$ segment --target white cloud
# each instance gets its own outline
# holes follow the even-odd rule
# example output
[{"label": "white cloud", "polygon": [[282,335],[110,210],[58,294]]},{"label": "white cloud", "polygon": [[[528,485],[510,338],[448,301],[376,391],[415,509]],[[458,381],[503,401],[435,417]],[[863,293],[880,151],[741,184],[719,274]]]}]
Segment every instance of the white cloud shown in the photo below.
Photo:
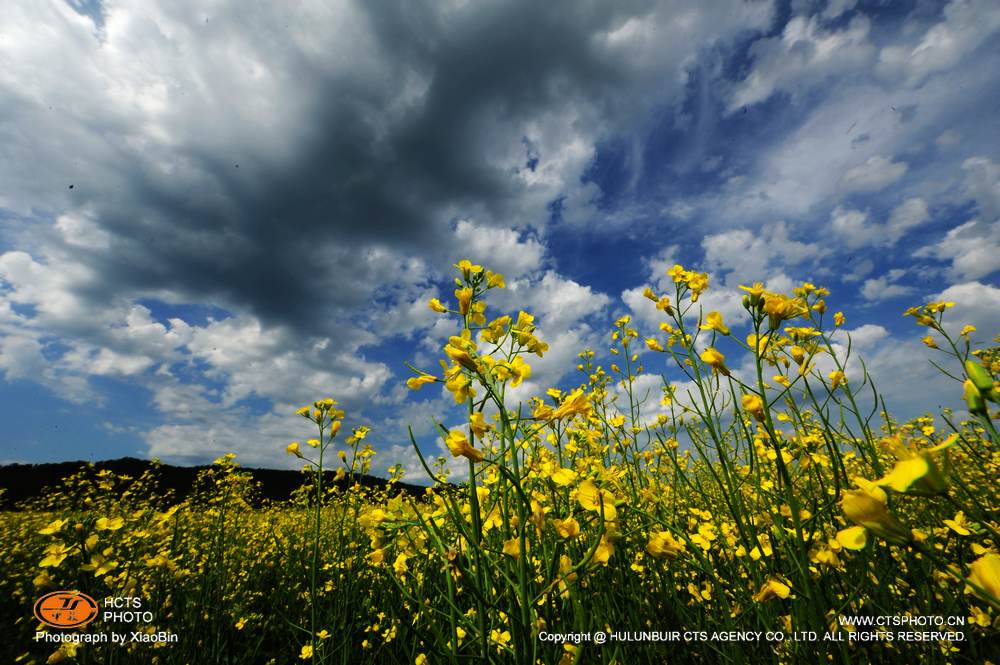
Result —
[{"label": "white cloud", "polygon": [[287,415],[268,414],[254,417],[242,412],[218,410],[211,417],[192,422],[176,421],[153,428],[143,436],[148,446],[147,455],[165,460],[189,464],[202,462],[229,452],[236,452],[238,461],[244,464],[268,467],[301,468],[304,462],[285,453],[285,448],[291,440],[315,437],[315,430],[309,431],[304,420],[289,411]]},{"label": "white cloud", "polygon": [[966,159],[962,164],[962,168],[965,172],[964,187],[965,193],[976,202],[978,208],[987,221],[993,221],[1000,218],[1000,167],[987,157],[980,156]]},{"label": "white cloud", "polygon": [[880,155],[876,155],[853,167],[845,172],[840,182],[846,192],[871,192],[881,190],[899,180],[906,172],[909,166],[904,162],[895,162],[890,158]]},{"label": "white cloud", "polygon": [[898,280],[906,275],[905,269],[890,270],[887,274],[880,277],[865,280],[861,292],[865,299],[871,301],[880,301],[909,295],[915,292],[915,287],[898,283]]},{"label": "white cloud", "polygon": [[[875,49],[869,41],[870,21],[859,14],[842,31],[823,31],[817,17],[796,16],[787,22],[780,37],[760,39],[751,46],[750,52],[754,62],[753,70],[734,90],[729,106],[730,111],[765,100],[777,90],[787,90],[796,93],[803,89],[818,85],[831,76],[844,74],[867,66],[874,59]],[[830,16],[841,14],[848,3],[833,3],[826,10],[836,12]]]},{"label": "white cloud", "polygon": [[701,242],[705,252],[705,263],[709,270],[724,276],[725,284],[732,285],[757,281],[766,281],[769,276],[787,266],[795,266],[820,257],[825,253],[819,244],[792,240],[789,236],[789,230],[784,221],[766,225],[757,233],[743,228],[705,236]]},{"label": "white cloud", "polygon": [[24,251],[11,251],[0,255],[0,279],[12,288],[3,295],[4,299],[16,304],[32,306],[36,312],[32,319],[32,325],[47,326],[71,325],[92,320],[94,313],[84,300],[74,292],[74,288],[92,282],[95,276],[93,271],[78,263],[59,262],[57,266],[53,262],[41,263]]},{"label": "white cloud", "polygon": [[929,28],[917,43],[909,45],[895,44],[884,47],[879,54],[879,71],[885,76],[905,79],[909,85],[917,85],[930,75],[948,70],[985,43],[1000,26],[1000,8],[991,0],[953,0],[943,10],[944,19]]},{"label": "white cloud", "polygon": [[909,231],[929,221],[930,217],[926,201],[918,196],[904,200],[892,210],[886,223],[880,223],[870,219],[870,212],[844,208],[839,206],[831,212],[831,228],[848,248],[854,249],[862,247],[893,246]]},{"label": "white cloud", "polygon": [[668,321],[667,315],[657,309],[654,303],[642,295],[645,287],[641,286],[625,290],[619,296],[635,320],[638,330],[647,335],[654,334],[660,322]]},{"label": "white cloud", "polygon": [[857,210],[845,209],[838,206],[831,214],[831,228],[843,242],[850,248],[857,248],[871,244],[882,237],[878,226],[869,222],[869,213]]},{"label": "white cloud", "polygon": [[823,19],[835,19],[839,17],[843,14],[853,9],[857,3],[857,0],[830,0],[822,13]]},{"label": "white cloud", "polygon": [[979,279],[989,275],[1000,268],[1000,220],[989,224],[978,220],[971,220],[948,231],[944,238],[933,244],[928,245],[914,252],[913,257],[929,257],[951,262],[950,271],[953,278],[964,281]]},{"label": "white cloud", "polygon": [[843,331],[850,336],[852,345],[862,349],[870,347],[876,343],[889,337],[889,332],[884,326],[873,324],[865,324],[856,328]]},{"label": "white cloud", "polygon": [[1000,287],[975,281],[968,281],[952,285],[932,297],[931,301],[948,301],[957,303],[955,307],[946,311],[945,324],[953,333],[966,324],[976,325],[978,331],[974,338],[985,341],[1000,333]]},{"label": "white cloud", "polygon": [[888,222],[887,237],[892,245],[909,231],[929,221],[930,217],[928,206],[925,200],[915,196],[906,200],[893,209]]},{"label": "white cloud", "polygon": [[598,340],[586,320],[605,314],[611,300],[608,296],[551,271],[547,271],[539,280],[525,279],[508,282],[508,288],[491,294],[497,313],[509,313],[514,317],[522,309],[536,316],[537,336],[551,347],[542,359],[531,357],[526,359],[533,368],[533,377],[512,394],[514,399],[526,398],[531,393],[556,385],[567,372],[574,370],[578,353],[588,347],[593,347]]},{"label": "white cloud", "polygon": [[667,291],[672,283],[672,279],[666,274],[670,269],[679,262],[680,250],[679,245],[669,245],[661,249],[649,258],[645,259],[646,267],[652,287],[660,292]]},{"label": "white cloud", "polygon": [[69,244],[91,249],[107,249],[110,245],[111,236],[98,225],[88,214],[74,214],[70,213],[59,216],[56,220],[56,228],[65,241]]},{"label": "white cloud", "polygon": [[385,364],[369,362],[352,350],[328,348],[329,339],[314,339],[308,346],[296,347],[302,341],[291,331],[281,328],[265,327],[258,319],[248,316],[237,316],[194,328],[188,347],[193,355],[209,364],[208,375],[227,380],[222,403],[229,405],[253,395],[269,398],[281,403],[309,401],[330,394],[352,406],[361,407],[377,393],[391,374]]},{"label": "white cloud", "polygon": [[945,149],[956,145],[961,142],[962,138],[961,134],[955,130],[949,129],[939,135],[934,142],[941,149]]},{"label": "white cloud", "polygon": [[846,283],[851,283],[859,281],[863,279],[867,276],[874,270],[875,266],[874,262],[870,259],[866,258],[856,262],[853,266],[848,273],[844,274],[842,279]]},{"label": "white cloud", "polygon": [[44,374],[47,368],[47,364],[41,352],[42,346],[33,338],[21,336],[8,336],[0,338],[0,368],[8,381],[15,379],[26,379],[38,381]]},{"label": "white cloud", "polygon": [[509,279],[513,279],[540,268],[544,254],[544,249],[541,243],[533,237],[522,238],[515,230],[478,226],[467,220],[460,220],[457,225],[455,232],[458,247],[466,253],[461,258],[467,258],[492,270],[503,274]]}]

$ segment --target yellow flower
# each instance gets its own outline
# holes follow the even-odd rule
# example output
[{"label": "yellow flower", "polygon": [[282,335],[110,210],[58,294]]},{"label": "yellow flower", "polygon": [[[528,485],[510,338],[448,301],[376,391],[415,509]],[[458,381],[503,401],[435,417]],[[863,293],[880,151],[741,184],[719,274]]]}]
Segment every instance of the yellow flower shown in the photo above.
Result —
[{"label": "yellow flower", "polygon": [[840,327],[845,323],[846,317],[842,311],[838,311],[834,316],[834,320],[835,326]]},{"label": "yellow flower", "polygon": [[743,410],[754,416],[754,418],[760,422],[763,422],[765,418],[763,400],[756,394],[744,394],[741,399]]},{"label": "yellow flower", "polygon": [[836,541],[845,548],[853,550],[859,550],[864,548],[867,542],[867,532],[865,528],[861,526],[853,526],[839,531],[836,535]]},{"label": "yellow flower", "polygon": [[473,294],[473,290],[467,287],[465,288],[455,290],[454,294],[459,304],[459,310],[462,315],[466,315],[469,311],[470,306]]},{"label": "yellow flower", "polygon": [[527,344],[535,328],[534,321],[534,316],[522,310],[520,311],[512,329],[519,344]]},{"label": "yellow flower", "polygon": [[37,532],[42,535],[51,535],[62,530],[63,526],[69,521],[66,519],[56,519],[45,527]]},{"label": "yellow flower", "polygon": [[963,536],[971,535],[971,532],[966,527],[967,522],[963,511],[958,511],[952,520],[947,519],[943,520],[943,523],[956,533]]},{"label": "yellow flower", "polygon": [[589,417],[591,410],[591,406],[587,397],[583,390],[578,388],[565,397],[559,406],[553,413],[552,418],[559,419],[572,416],[576,414],[582,414]]},{"label": "yellow flower", "polygon": [[394,571],[397,576],[403,576],[409,569],[407,562],[408,558],[406,554],[400,552],[394,562],[393,567]]},{"label": "yellow flower", "polygon": [[841,383],[846,381],[845,376],[843,372],[838,370],[839,371],[834,371],[829,374],[829,378],[831,382],[831,391],[836,390]]},{"label": "yellow flower", "polygon": [[482,337],[486,342],[493,343],[498,343],[504,335],[508,327],[511,323],[511,317],[506,314],[490,322],[488,326],[481,331]]},{"label": "yellow flower", "polygon": [[508,364],[510,372],[513,378],[510,384],[513,387],[517,387],[525,378],[530,378],[532,371],[531,366],[524,361],[522,357],[517,356]]},{"label": "yellow flower", "polygon": [[676,264],[667,271],[667,275],[671,277],[675,283],[680,283],[684,281],[685,275],[687,271],[680,264]]},{"label": "yellow flower", "polygon": [[509,631],[505,630],[491,629],[490,642],[496,645],[498,652],[502,652],[504,647],[510,643],[511,639],[511,635]]},{"label": "yellow flower", "polygon": [[481,265],[473,264],[468,260],[464,259],[454,266],[459,269],[465,279],[468,280],[472,274],[477,274],[483,271],[483,267]]},{"label": "yellow flower", "polygon": [[469,316],[469,324],[477,326],[482,326],[486,324],[486,319],[485,315],[486,303],[482,301],[478,301],[471,305]]},{"label": "yellow flower", "polygon": [[577,491],[577,500],[581,506],[586,510],[599,513],[603,512],[605,521],[615,521],[617,517],[617,511],[613,494],[606,490],[598,489],[594,483],[589,478],[581,483]]},{"label": "yellow flower", "polygon": [[804,313],[805,310],[795,301],[783,295],[777,294],[766,294],[763,308],[765,313],[769,314],[769,323],[772,330],[778,328],[781,322],[788,319],[794,318]]},{"label": "yellow flower", "polygon": [[862,490],[848,490],[843,493],[841,503],[844,514],[848,519],[891,542],[898,544],[903,544],[912,540],[912,534],[899,519],[890,513],[884,500],[880,500],[875,494]]},{"label": "yellow flower", "polygon": [[603,535],[597,547],[591,560],[591,564],[607,565],[610,558],[615,552],[613,540],[606,535]]},{"label": "yellow flower", "polygon": [[505,283],[504,276],[499,273],[495,273],[488,271],[486,272],[487,280],[487,286],[490,288],[505,288]]},{"label": "yellow flower", "polygon": [[105,575],[113,569],[117,567],[117,562],[113,561],[108,561],[105,557],[100,554],[93,554],[89,563],[83,565],[79,568],[86,572],[93,572],[95,577],[99,577]]},{"label": "yellow flower", "polygon": [[95,526],[97,530],[118,530],[122,528],[124,521],[122,517],[108,518],[102,518],[97,519]]},{"label": "yellow flower", "polygon": [[[996,604],[1000,602],[1000,554],[993,552],[988,552],[971,564],[969,581],[977,585],[993,597],[992,602]],[[983,595],[978,590],[976,594]]]},{"label": "yellow flower", "polygon": [[504,554],[518,560],[521,554],[519,537],[515,537],[504,542],[502,550]]},{"label": "yellow flower", "polygon": [[475,343],[458,336],[451,336],[447,345],[443,347],[444,352],[451,360],[472,371],[477,371],[477,363],[470,353],[475,351],[476,347]]},{"label": "yellow flower", "polygon": [[551,521],[558,534],[561,538],[567,539],[575,537],[580,534],[580,526],[577,520],[571,517],[564,520],[556,518]]},{"label": "yellow flower", "polygon": [[653,302],[657,302],[658,298],[652,290],[648,285],[643,292],[643,296]]},{"label": "yellow flower", "polygon": [[654,351],[661,352],[665,351],[662,345],[654,338],[650,337],[645,340],[645,342],[648,348]]},{"label": "yellow flower", "polygon": [[674,558],[685,550],[685,543],[674,538],[670,532],[666,531],[661,531],[651,535],[646,547],[646,551],[655,558],[660,558],[665,557]]},{"label": "yellow flower", "polygon": [[428,661],[426,655],[421,653],[416,656],[414,661],[414,665],[426,665]]},{"label": "yellow flower", "polygon": [[967,336],[977,330],[974,325],[964,325],[959,334],[962,336]]},{"label": "yellow flower", "polygon": [[409,378],[406,382],[407,387],[413,390],[419,390],[423,385],[437,381],[437,378],[428,374],[421,374],[421,375]]},{"label": "yellow flower", "polygon": [[727,376],[730,374],[729,370],[725,364],[725,356],[713,347],[710,347],[703,351],[700,355],[701,360],[713,368],[713,370],[721,373]]},{"label": "yellow flower", "polygon": [[476,438],[483,438],[487,432],[491,427],[485,420],[485,418],[482,412],[475,412],[470,417],[470,428]]},{"label": "yellow flower", "polygon": [[691,299],[691,303],[696,303],[700,296],[700,294],[707,290],[709,286],[709,278],[707,273],[701,273],[691,272],[687,280],[687,283],[692,292]]},{"label": "yellow flower", "polygon": [[428,305],[431,310],[435,312],[442,313],[447,313],[447,308],[442,304],[438,298],[433,298],[429,300]]},{"label": "yellow flower", "polygon": [[292,455],[299,457],[301,457],[300,447],[298,442],[291,442],[286,448],[286,453]]},{"label": "yellow flower", "polygon": [[772,337],[769,335],[765,335],[759,336],[754,333],[747,334],[746,341],[747,345],[751,351],[758,355],[765,353],[768,349],[769,345],[772,341]]},{"label": "yellow flower", "polygon": [[935,495],[944,492],[947,488],[946,474],[949,463],[947,449],[957,441],[958,435],[954,435],[943,443],[914,453],[903,445],[897,437],[890,437],[887,441],[893,446],[899,459],[892,470],[881,479],[876,481],[878,485],[890,488],[896,492],[919,495]]},{"label": "yellow flower", "polygon": [[464,432],[457,430],[451,430],[448,435],[445,442],[454,457],[464,457],[476,462],[480,462],[485,458],[482,452],[472,447]]},{"label": "yellow flower", "polygon": [[898,461],[890,472],[879,481],[880,485],[887,486],[898,492],[905,493],[914,485],[925,478],[932,470],[928,460],[921,456]]},{"label": "yellow flower", "polygon": [[568,468],[560,467],[554,472],[550,476],[555,483],[561,486],[569,486],[576,477],[576,472]]},{"label": "yellow flower", "polygon": [[712,311],[707,314],[705,322],[699,327],[704,330],[715,330],[725,335],[729,335],[730,331],[728,327],[725,326],[722,315],[717,311]]},{"label": "yellow flower", "polygon": [[920,340],[929,348],[933,349],[937,349],[938,347],[935,341],[931,335],[927,335]]},{"label": "yellow flower", "polygon": [[62,543],[55,543],[45,548],[46,556],[40,561],[39,566],[43,568],[48,567],[58,567],[66,557],[70,554],[72,550]]},{"label": "yellow flower", "polygon": [[299,656],[299,659],[306,660],[312,660],[314,651],[312,645],[304,645],[301,649]]},{"label": "yellow flower", "polygon": [[769,577],[762,587],[753,597],[754,602],[764,602],[776,598],[785,599],[789,597],[792,588],[785,582],[773,577]]},{"label": "yellow flower", "polygon": [[741,285],[738,288],[748,293],[748,297],[754,302],[758,299],[762,297],[765,291],[763,283],[759,282],[755,282],[749,287]]},{"label": "yellow flower", "polygon": [[446,371],[445,378],[445,387],[452,393],[456,403],[462,403],[471,397],[475,396],[476,392],[471,381],[463,372],[459,365],[455,365]]}]

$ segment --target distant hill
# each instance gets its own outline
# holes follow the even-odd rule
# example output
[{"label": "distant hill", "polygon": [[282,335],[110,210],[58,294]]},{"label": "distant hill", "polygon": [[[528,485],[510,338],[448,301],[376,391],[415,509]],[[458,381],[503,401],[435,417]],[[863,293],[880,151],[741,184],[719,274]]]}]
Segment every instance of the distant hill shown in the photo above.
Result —
[{"label": "distant hill", "polygon": [[[22,501],[42,495],[47,488],[59,485],[61,480],[91,465],[96,470],[109,470],[118,475],[125,474],[136,478],[153,467],[154,463],[145,460],[127,457],[118,459],[94,462],[76,461],[56,463],[30,464],[12,464],[0,466],[0,489],[6,490],[0,496],[0,508],[9,510],[15,508]],[[301,485],[305,479],[301,471],[253,468],[240,466],[238,470],[251,474],[260,485],[260,500],[286,501],[293,491]],[[156,474],[161,490],[172,489],[177,500],[182,500],[190,493],[197,474],[211,465],[187,467],[159,463]],[[346,488],[356,482],[365,487],[383,488],[389,483],[384,479],[366,475],[358,475],[354,479],[346,478],[337,483],[341,488]],[[415,495],[422,495],[425,487],[404,483],[395,483],[393,493],[403,492]],[[326,482],[334,483],[334,473],[328,472]]]}]

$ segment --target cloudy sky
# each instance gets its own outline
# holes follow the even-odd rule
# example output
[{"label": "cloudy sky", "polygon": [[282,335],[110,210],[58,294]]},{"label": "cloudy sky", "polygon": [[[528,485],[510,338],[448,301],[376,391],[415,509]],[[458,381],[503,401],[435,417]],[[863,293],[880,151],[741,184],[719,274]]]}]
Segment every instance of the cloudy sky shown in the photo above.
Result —
[{"label": "cloudy sky", "polygon": [[[379,3],[320,0],[249,4],[235,0],[11,0],[0,25],[0,462],[96,459],[132,455],[197,464],[234,450],[245,464],[286,467],[285,444],[308,435],[294,407],[330,395],[346,406],[351,423],[368,422],[384,465],[405,454],[405,424],[427,434],[432,416],[447,419],[450,398],[432,387],[414,395],[403,387],[409,360],[431,369],[450,330],[425,301],[450,294],[450,264],[467,257],[506,274],[509,287],[491,310],[524,308],[537,314],[541,335],[552,347],[521,394],[574,382],[575,354],[583,348],[605,349],[613,318],[631,312],[645,332],[658,322],[639,294],[676,261],[712,273],[706,305],[741,323],[736,286],[757,278],[780,290],[806,279],[829,287],[892,410],[908,416],[956,401],[958,391],[929,366],[918,328],[900,315],[908,305],[941,298],[957,301],[954,322],[976,324],[981,343],[1000,330],[1000,5],[993,0],[593,1],[558,3],[508,0]],[[663,371],[663,356],[648,355],[649,371]]]}]

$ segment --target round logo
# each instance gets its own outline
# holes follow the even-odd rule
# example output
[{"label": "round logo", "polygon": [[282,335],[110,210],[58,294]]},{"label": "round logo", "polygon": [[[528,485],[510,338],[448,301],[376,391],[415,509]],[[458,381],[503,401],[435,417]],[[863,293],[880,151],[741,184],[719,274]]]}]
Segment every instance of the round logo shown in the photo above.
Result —
[{"label": "round logo", "polygon": [[75,591],[56,591],[43,596],[36,601],[33,609],[34,615],[40,622],[55,628],[71,628],[82,627],[95,619],[99,612],[98,604],[88,595]]}]

